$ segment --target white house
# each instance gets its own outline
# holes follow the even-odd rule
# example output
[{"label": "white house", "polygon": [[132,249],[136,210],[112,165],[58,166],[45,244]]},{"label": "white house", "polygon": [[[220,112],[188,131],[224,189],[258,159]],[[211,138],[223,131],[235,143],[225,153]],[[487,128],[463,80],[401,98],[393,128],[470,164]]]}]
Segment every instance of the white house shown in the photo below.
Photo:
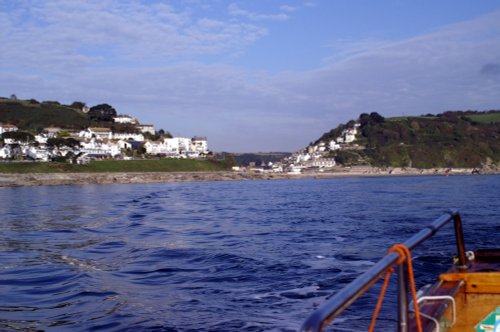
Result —
[{"label": "white house", "polygon": [[9,158],[12,156],[12,152],[10,146],[6,145],[0,148],[0,158],[4,159]]},{"label": "white house", "polygon": [[200,154],[204,154],[208,153],[208,142],[206,137],[198,137],[196,136],[192,138],[191,143],[191,150]]},{"label": "white house", "polygon": [[336,140],[331,140],[329,144],[329,149],[332,151],[339,150],[341,148],[339,144],[336,142],[334,141]]},{"label": "white house", "polygon": [[191,145],[191,140],[190,138],[180,137],[175,137],[173,138],[168,138],[164,139],[164,144],[166,147],[167,151],[172,152],[178,154],[183,154],[187,151],[190,151]]},{"label": "white house", "polygon": [[35,146],[30,146],[26,151],[26,155],[34,160],[42,161],[46,162],[50,160],[50,154],[48,150],[44,148],[34,147]]},{"label": "white house", "polygon": [[300,164],[304,162],[306,162],[312,158],[310,154],[299,154],[296,158],[296,163]]},{"label": "white house", "polygon": [[335,166],[336,164],[335,159],[333,158],[319,158],[312,161],[311,162],[311,166],[315,167],[326,168],[330,168]]},{"label": "white house", "polygon": [[121,149],[132,149],[132,145],[131,143],[124,140],[120,140],[114,143]]},{"label": "white house", "polygon": [[341,136],[337,137],[336,142],[339,143],[351,143],[355,141],[357,132],[357,128],[356,126],[353,128],[346,129],[342,131]]},{"label": "white house", "polygon": [[41,135],[35,135],[35,141],[41,144],[46,144],[48,139],[47,135],[43,134],[39,134]]},{"label": "white house", "polygon": [[120,123],[127,124],[125,123],[134,124],[138,122],[137,119],[132,117],[128,115],[119,115],[113,118],[113,119],[115,123]]},{"label": "white house", "polygon": [[82,142],[80,151],[86,154],[99,155],[108,155],[112,157],[117,156],[121,154],[121,150],[119,145],[115,143],[110,142],[106,143],[100,142],[94,139],[88,142]]},{"label": "white house", "polygon": [[175,149],[161,141],[146,141],[146,143],[144,143],[144,148],[146,149],[146,153],[151,154],[159,154],[177,156],[179,151]]},{"label": "white house", "polygon": [[9,132],[18,131],[18,127],[14,126],[16,125],[0,123],[0,135],[6,132]]},{"label": "white house", "polygon": [[27,145],[28,143],[27,141],[17,140],[19,139],[13,138],[4,138],[4,143],[7,144],[12,144]]},{"label": "white house", "polygon": [[144,137],[143,134],[125,133],[113,133],[112,135],[112,139],[117,140],[130,140],[137,141],[141,142],[144,141]]},{"label": "white house", "polygon": [[151,133],[149,134],[153,135],[155,134],[155,130],[154,125],[146,124],[139,124],[135,126],[144,134],[145,133]]},{"label": "white house", "polygon": [[345,143],[350,143],[354,142],[356,138],[357,130],[356,128],[352,128],[345,131],[345,137],[344,139]]},{"label": "white house", "polygon": [[62,129],[58,127],[45,127],[43,131],[45,132],[48,138],[52,138],[57,137],[57,135]]},{"label": "white house", "polygon": [[208,145],[206,137],[195,137],[191,139],[183,137],[175,137],[173,138],[167,138],[162,141],[147,141],[144,145],[147,153],[152,154],[161,154],[170,156],[175,157],[181,157],[198,158],[202,154],[208,153]]},{"label": "white house", "polygon": [[112,133],[111,129],[108,128],[90,127],[86,130],[84,130],[79,133],[79,137],[82,137],[88,139],[94,138],[102,140],[105,139],[112,139],[112,137],[113,133]]}]

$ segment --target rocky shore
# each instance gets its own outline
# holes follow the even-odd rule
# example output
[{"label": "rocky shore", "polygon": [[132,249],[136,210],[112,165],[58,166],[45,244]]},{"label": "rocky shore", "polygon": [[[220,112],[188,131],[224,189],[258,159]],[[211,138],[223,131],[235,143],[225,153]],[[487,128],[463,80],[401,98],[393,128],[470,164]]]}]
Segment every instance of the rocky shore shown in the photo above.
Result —
[{"label": "rocky shore", "polygon": [[500,174],[500,169],[496,167],[477,169],[466,168],[458,169],[427,169],[397,168],[352,167],[354,168],[339,168],[326,172],[313,171],[297,174],[275,173],[263,173],[247,171],[237,172],[170,172],[114,173],[40,173],[18,174],[0,174],[0,187],[13,186],[67,185],[100,184],[158,183],[163,182],[186,182],[209,181],[248,180],[302,179],[307,178],[329,178],[375,176],[423,176],[440,175],[444,176],[453,175],[492,174]]}]

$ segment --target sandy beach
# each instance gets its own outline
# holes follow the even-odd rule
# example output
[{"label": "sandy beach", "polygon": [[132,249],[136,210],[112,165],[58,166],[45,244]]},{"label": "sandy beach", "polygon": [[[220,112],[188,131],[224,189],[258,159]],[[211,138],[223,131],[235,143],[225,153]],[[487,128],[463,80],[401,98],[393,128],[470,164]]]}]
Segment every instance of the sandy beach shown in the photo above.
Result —
[{"label": "sandy beach", "polygon": [[463,175],[490,174],[500,174],[500,170],[496,168],[476,169],[467,168],[455,169],[410,169],[392,168],[384,169],[363,167],[365,168],[341,168],[328,172],[309,172],[298,174],[276,173],[262,173],[249,171],[229,172],[154,172],[120,173],[39,173],[17,174],[0,174],[0,187],[13,186],[69,185],[98,184],[118,184],[141,183],[217,181],[242,180],[270,180],[289,179],[322,178],[360,177],[379,176],[438,176]]}]

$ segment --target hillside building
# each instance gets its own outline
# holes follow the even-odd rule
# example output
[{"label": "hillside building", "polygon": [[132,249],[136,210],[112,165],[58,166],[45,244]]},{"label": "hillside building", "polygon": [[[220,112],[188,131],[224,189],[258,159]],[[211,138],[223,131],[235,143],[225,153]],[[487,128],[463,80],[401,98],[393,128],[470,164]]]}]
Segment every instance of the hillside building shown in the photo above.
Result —
[{"label": "hillside building", "polygon": [[11,132],[18,131],[18,127],[14,125],[10,124],[8,124],[0,123],[0,135],[6,132]]}]

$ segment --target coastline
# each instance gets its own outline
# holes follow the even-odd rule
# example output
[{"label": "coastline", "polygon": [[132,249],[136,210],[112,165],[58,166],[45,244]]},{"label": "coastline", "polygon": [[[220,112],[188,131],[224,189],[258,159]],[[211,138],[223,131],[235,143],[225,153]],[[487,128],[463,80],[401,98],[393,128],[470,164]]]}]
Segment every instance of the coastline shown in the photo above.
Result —
[{"label": "coastline", "polygon": [[[225,172],[144,172],[74,173],[0,173],[0,187],[35,186],[74,185],[97,184],[119,184],[185,182],[222,181],[247,180],[272,180],[318,178],[337,178],[360,177],[389,176],[437,176],[460,175],[477,175],[474,169],[467,168],[455,169],[406,169],[396,168],[384,169],[369,167],[359,169],[342,168],[331,172],[309,172],[298,174],[276,173],[263,173],[248,171],[233,172],[229,171]],[[479,169],[479,174],[500,174],[500,168]]]}]

